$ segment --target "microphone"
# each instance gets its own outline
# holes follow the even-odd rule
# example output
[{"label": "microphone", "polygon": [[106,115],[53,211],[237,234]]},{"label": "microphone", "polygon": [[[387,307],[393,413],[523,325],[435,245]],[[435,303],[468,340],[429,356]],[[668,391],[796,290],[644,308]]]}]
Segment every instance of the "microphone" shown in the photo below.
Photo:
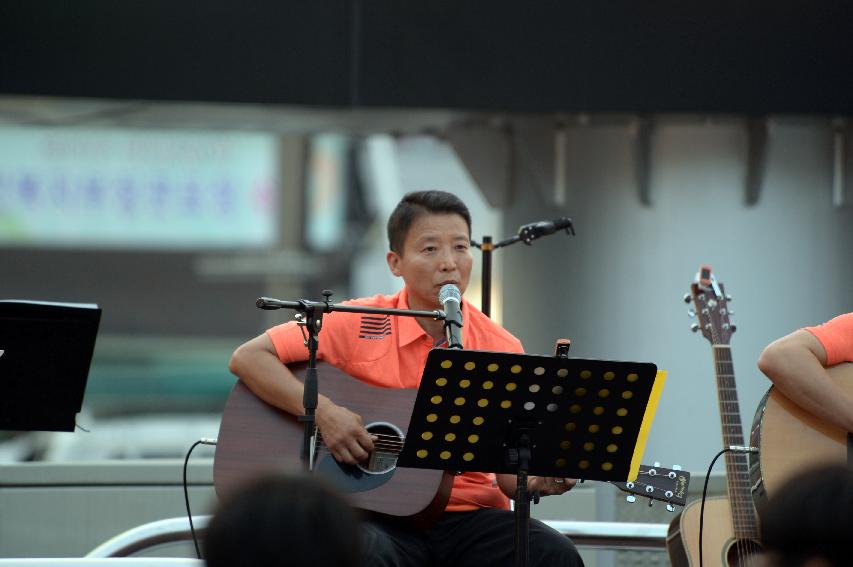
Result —
[{"label": "microphone", "polygon": [[453,284],[446,284],[440,289],[439,296],[439,301],[443,306],[445,313],[444,327],[447,338],[449,348],[455,348],[462,349],[462,329],[463,325],[461,307],[461,294],[457,286]]},{"label": "microphone", "polygon": [[565,217],[561,217],[552,221],[542,221],[521,226],[518,232],[518,236],[525,244],[530,245],[532,241],[542,236],[550,235],[560,230],[565,229],[568,234],[575,235],[571,219]]},{"label": "microphone", "polygon": [[266,310],[276,310],[281,308],[280,302],[274,299],[265,297],[261,297],[256,300],[256,307]]}]

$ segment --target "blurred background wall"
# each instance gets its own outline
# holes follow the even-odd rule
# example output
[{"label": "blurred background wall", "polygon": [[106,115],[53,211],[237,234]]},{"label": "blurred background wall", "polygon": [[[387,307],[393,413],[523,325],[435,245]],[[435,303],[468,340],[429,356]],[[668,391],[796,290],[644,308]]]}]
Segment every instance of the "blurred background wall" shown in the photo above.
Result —
[{"label": "blurred background wall", "polygon": [[[498,240],[513,235],[522,224],[568,216],[578,232],[496,250],[492,296],[495,316],[522,339],[530,352],[549,353],[556,337],[572,337],[576,356],[653,361],[671,373],[648,450],[661,459],[700,468],[719,441],[709,344],[688,332],[690,322],[680,301],[701,262],[711,264],[732,295],[738,331],[731,342],[746,420],[768,384],[754,368],[759,351],[773,338],[849,309],[851,266],[845,261],[853,230],[846,178],[840,192],[832,193],[836,172],[833,131],[820,117],[770,118],[759,191],[750,202],[748,137],[745,121],[734,118],[707,119],[686,115],[658,117],[649,141],[647,182],[637,178],[636,123],[629,117],[545,130],[562,153],[531,154],[520,117],[511,136],[502,128],[485,129],[472,138],[469,126],[452,126],[445,136],[326,133],[287,137],[273,133],[15,127],[1,129],[4,150],[1,174],[3,297],[99,303],[104,313],[86,398],[90,418],[145,412],[217,412],[232,381],[225,366],[233,347],[291,314],[256,310],[252,301],[260,295],[318,298],[321,289],[334,289],[337,300],[399,289],[384,263],[386,217],[404,192],[426,188],[443,188],[456,193],[473,207],[475,241],[488,234]],[[507,161],[471,157],[470,148],[495,138],[510,139]],[[474,273],[469,298],[479,303],[480,272]],[[513,171],[498,180],[501,168]]]}]

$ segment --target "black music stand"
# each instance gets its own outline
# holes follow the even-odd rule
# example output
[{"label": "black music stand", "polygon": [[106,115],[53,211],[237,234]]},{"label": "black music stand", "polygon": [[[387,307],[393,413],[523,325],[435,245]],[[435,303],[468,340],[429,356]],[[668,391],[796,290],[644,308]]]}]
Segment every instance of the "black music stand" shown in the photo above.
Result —
[{"label": "black music stand", "polygon": [[35,431],[74,431],[75,417],[81,408],[102,310],[97,305],[27,301],[0,300],[0,409],[0,430]]},{"label": "black music stand", "polygon": [[568,358],[523,354],[435,348],[429,354],[408,429],[406,441],[397,463],[403,467],[516,474],[519,478],[516,499],[516,566],[527,565],[529,505],[526,489],[527,474],[607,481],[632,481],[636,479],[647,436],[665,380],[654,364]]}]

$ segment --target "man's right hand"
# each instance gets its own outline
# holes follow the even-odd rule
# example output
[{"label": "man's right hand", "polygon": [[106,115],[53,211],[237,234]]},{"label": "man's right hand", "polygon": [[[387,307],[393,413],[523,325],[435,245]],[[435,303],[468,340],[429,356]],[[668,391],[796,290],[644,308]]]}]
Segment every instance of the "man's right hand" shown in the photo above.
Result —
[{"label": "man's right hand", "polygon": [[353,465],[366,460],[370,453],[374,450],[373,439],[364,426],[361,416],[322,397],[316,411],[316,421],[325,445],[337,461]]}]

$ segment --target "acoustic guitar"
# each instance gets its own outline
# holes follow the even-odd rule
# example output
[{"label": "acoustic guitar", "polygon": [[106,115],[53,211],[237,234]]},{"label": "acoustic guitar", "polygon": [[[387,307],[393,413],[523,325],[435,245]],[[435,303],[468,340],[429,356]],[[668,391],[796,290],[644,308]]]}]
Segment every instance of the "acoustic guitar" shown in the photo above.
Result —
[{"label": "acoustic guitar", "polygon": [[[759,453],[750,456],[750,468],[753,485],[753,496],[756,505],[777,492],[782,484],[792,476],[806,469],[823,464],[833,464],[853,466],[853,434],[825,422],[802,409],[774,387],[771,387],[760,403],[754,417],[750,444],[760,449]],[[853,363],[843,363],[827,369],[830,378],[847,392],[853,395]]]},{"label": "acoustic guitar", "polygon": [[[708,498],[705,503],[702,542],[702,562],[704,566],[729,567],[758,564],[758,556],[761,550],[756,516],[751,495],[750,476],[746,454],[728,452],[725,456],[728,497]],[[699,319],[692,327],[711,342],[713,355],[724,446],[743,446],[744,442],[730,344],[731,335],[736,330],[729,317],[728,300],[723,285],[718,283],[709,266],[702,266],[684,301],[694,304],[690,312]],[[670,524],[667,539],[667,550],[673,567],[699,566],[699,536],[701,501],[697,500],[690,503]]]},{"label": "acoustic guitar", "polygon": [[[369,432],[377,437],[374,452],[366,462],[353,466],[337,462],[323,445],[321,436],[317,436],[312,470],[345,495],[354,506],[369,512],[399,518],[418,526],[427,526],[443,512],[448,500],[453,480],[452,474],[445,471],[396,467],[396,458],[402,448],[417,393],[417,389],[394,389],[374,387],[351,377],[333,366],[320,362],[318,366],[319,390],[334,401],[361,415]],[[303,470],[300,456],[303,439],[303,425],[295,417],[260,400],[239,380],[227,400],[221,421],[214,461],[214,487],[220,499],[244,481],[270,470]],[[685,471],[660,467],[641,465],[638,477],[635,482],[612,482],[615,486],[632,495],[681,506],[685,505],[690,475]],[[289,366],[298,379],[304,379],[305,368],[305,364]]]}]

